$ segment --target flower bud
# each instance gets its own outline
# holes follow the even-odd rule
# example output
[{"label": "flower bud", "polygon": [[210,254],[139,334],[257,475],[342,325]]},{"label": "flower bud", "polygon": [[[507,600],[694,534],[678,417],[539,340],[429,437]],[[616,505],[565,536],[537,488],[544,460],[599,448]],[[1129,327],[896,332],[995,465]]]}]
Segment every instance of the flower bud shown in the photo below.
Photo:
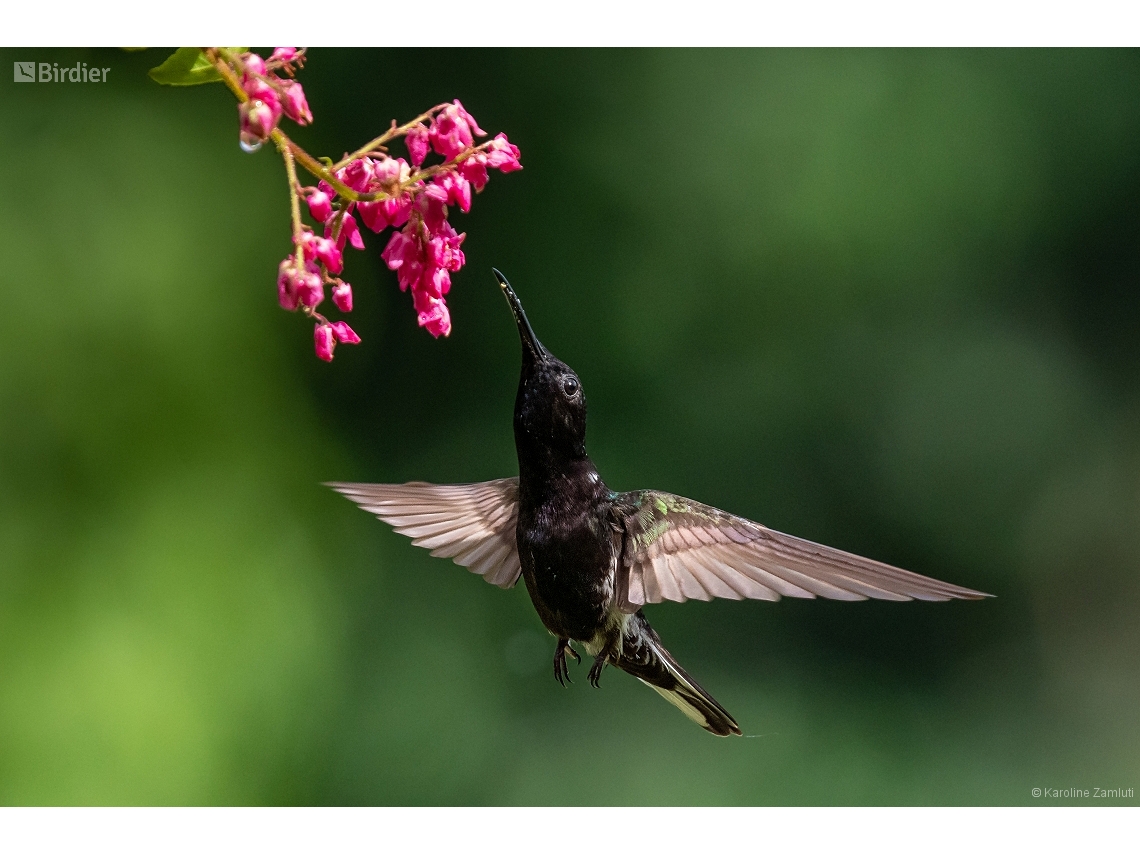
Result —
[{"label": "flower bud", "polygon": [[291,254],[279,264],[279,275],[277,280],[279,303],[285,310],[294,311],[300,306],[296,288],[296,271],[294,258]]},{"label": "flower bud", "polygon": [[389,192],[394,192],[397,188],[391,185],[405,181],[409,177],[410,171],[409,164],[402,158],[385,158],[383,159],[372,160],[372,177],[374,182],[379,188]]},{"label": "flower bud", "polygon": [[327,324],[319,324],[315,326],[314,335],[314,341],[316,356],[326,362],[332,362],[336,341],[335,334],[331,325]]},{"label": "flower bud", "polygon": [[434,119],[429,132],[429,136],[432,147],[448,161],[473,144],[473,125],[475,133],[483,134],[470,115],[464,110],[460,102],[456,101],[443,109]]},{"label": "flower bud", "polygon": [[446,204],[457,204],[464,213],[469,212],[471,204],[471,185],[468,180],[455,172],[449,171],[436,177],[433,182],[446,192]]},{"label": "flower bud", "polygon": [[339,282],[332,288],[332,298],[334,303],[340,311],[347,313],[352,311],[353,305],[353,296],[350,284],[343,282]]},{"label": "flower bud", "polygon": [[429,233],[434,234],[439,231],[442,226],[446,221],[448,192],[437,184],[431,183],[418,195],[417,200],[423,221]]},{"label": "flower bud", "polygon": [[310,309],[314,308],[324,300],[324,289],[320,275],[310,270],[296,278],[296,290],[300,304]]},{"label": "flower bud", "polygon": [[[347,243],[360,250],[364,249],[364,243],[355,219],[351,214],[345,214],[342,218],[341,229],[336,241],[337,250],[342,250]],[[325,228],[325,238],[331,238],[333,222],[328,221]]]},{"label": "flower bud", "polygon": [[282,109],[287,116],[299,125],[308,125],[314,120],[308,105],[301,84],[295,81],[288,80],[281,83],[282,90],[281,101]]},{"label": "flower bud", "polygon": [[343,269],[343,259],[342,252],[332,240],[322,237],[318,237],[309,232],[305,232],[302,236],[302,243],[306,250],[316,259],[323,263],[332,275],[339,274]]},{"label": "flower bud", "polygon": [[405,137],[405,142],[413,165],[419,167],[427,156],[430,146],[429,129],[421,123],[417,123],[414,127],[409,130]]},{"label": "flower bud", "polygon": [[451,330],[451,323],[448,309],[445,302],[441,299],[437,300],[433,299],[427,309],[418,312],[418,324],[427,329],[430,334],[437,338],[441,336],[448,336]]},{"label": "flower bud", "polygon": [[477,192],[482,190],[488,181],[487,165],[487,156],[481,151],[462,161],[458,167],[459,175],[471,182]]},{"label": "flower bud", "polygon": [[277,118],[271,106],[265,102],[257,99],[253,99],[239,105],[240,131],[244,139],[248,137],[259,142],[264,141],[275,127]]},{"label": "flower bud", "polygon": [[263,76],[267,74],[267,68],[265,62],[260,55],[251,52],[243,55],[242,60],[245,66],[247,75],[261,75]]},{"label": "flower bud", "polygon": [[518,147],[510,143],[505,134],[499,133],[490,143],[487,150],[487,165],[506,173],[523,169],[519,161],[520,151]]},{"label": "flower bud", "polygon": [[410,226],[404,231],[393,233],[385,249],[380,255],[390,269],[397,272],[397,277],[401,290],[405,290],[419,281],[426,260],[423,256],[419,241],[414,235],[408,233]]},{"label": "flower bud", "polygon": [[346,344],[355,344],[360,343],[361,339],[345,321],[331,323],[333,333],[337,341]]},{"label": "flower bud", "polygon": [[373,160],[364,156],[355,160],[335,173],[336,177],[350,188],[358,192],[368,192],[368,186],[373,178]]},{"label": "flower bud", "polygon": [[324,190],[316,189],[308,193],[307,203],[310,213],[315,220],[322,223],[326,222],[332,215],[332,205],[330,196]]},{"label": "flower bud", "polygon": [[433,299],[442,299],[450,289],[450,274],[448,270],[436,267],[426,270],[417,284],[417,295],[425,295]]}]

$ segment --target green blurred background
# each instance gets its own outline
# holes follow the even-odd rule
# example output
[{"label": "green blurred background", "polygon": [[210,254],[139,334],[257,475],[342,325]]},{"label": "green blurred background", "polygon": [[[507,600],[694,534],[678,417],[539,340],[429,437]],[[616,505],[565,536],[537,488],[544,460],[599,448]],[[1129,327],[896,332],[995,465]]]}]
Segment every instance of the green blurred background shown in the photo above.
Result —
[{"label": "green blurred background", "polygon": [[[310,323],[276,306],[275,269],[289,248],[286,182],[275,152],[241,153],[233,97],[219,86],[164,89],[145,76],[166,52],[4,50],[0,136],[0,279],[7,302],[0,338],[0,802],[8,804],[1025,804],[1036,787],[1140,787],[1140,288],[1140,54],[1134,51],[551,51],[313,49],[302,77],[317,124],[291,134],[314,153],[335,156],[435,103],[459,97],[489,132],[505,131],[521,148],[524,172],[494,178],[469,215],[452,214],[469,259],[452,288],[453,335],[433,341],[378,258],[386,237],[347,259],[362,345],[341,348],[330,366],[313,357]],[[420,550],[321,485],[326,480],[463,482],[516,474],[510,419],[520,358],[513,323],[489,271],[493,264],[511,277],[543,342],[580,373],[591,405],[589,449],[611,487],[654,487],[697,498],[784,530],[998,595],[991,601],[946,603],[723,602],[656,605],[647,611],[669,647],[757,739],[713,739],[628,676],[609,668],[596,692],[576,667],[571,689],[551,677],[552,646],[521,587],[505,592]],[[14,84],[6,74],[15,59],[111,67],[108,84]]]}]

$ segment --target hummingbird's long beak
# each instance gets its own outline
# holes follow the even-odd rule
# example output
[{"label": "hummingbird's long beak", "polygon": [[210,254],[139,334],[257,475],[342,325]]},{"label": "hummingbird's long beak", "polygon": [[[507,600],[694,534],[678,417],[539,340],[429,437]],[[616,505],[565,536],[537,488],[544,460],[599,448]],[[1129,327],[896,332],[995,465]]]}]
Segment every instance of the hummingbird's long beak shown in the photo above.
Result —
[{"label": "hummingbird's long beak", "polygon": [[514,316],[524,350],[536,361],[545,361],[549,354],[537,338],[533,330],[517,296],[503,274],[496,269],[492,268]]}]

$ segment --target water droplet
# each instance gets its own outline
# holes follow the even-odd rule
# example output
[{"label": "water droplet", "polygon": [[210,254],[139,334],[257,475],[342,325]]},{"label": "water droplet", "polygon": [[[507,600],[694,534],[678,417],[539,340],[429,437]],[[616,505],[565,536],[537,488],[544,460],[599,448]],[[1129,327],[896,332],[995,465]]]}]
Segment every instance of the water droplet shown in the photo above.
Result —
[{"label": "water droplet", "polygon": [[263,144],[261,140],[253,139],[247,140],[243,138],[239,140],[240,149],[248,153],[252,153],[257,151],[261,148]]}]

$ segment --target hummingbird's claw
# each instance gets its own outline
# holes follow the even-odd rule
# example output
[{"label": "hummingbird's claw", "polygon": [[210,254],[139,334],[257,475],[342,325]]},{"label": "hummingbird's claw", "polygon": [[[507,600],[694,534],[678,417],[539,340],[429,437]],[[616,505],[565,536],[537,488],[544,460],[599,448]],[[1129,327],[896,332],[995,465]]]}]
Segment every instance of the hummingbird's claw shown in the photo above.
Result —
[{"label": "hummingbird's claw", "polygon": [[580,657],[573,649],[570,645],[569,639],[559,639],[555,652],[553,664],[555,677],[562,686],[566,686],[567,682],[572,683],[568,671],[568,667],[566,663],[566,652],[568,651],[579,664],[581,661]]},{"label": "hummingbird's claw", "polygon": [[600,676],[608,658],[606,653],[604,652],[596,657],[595,661],[589,673],[588,679],[591,685],[595,688],[600,688]]}]

